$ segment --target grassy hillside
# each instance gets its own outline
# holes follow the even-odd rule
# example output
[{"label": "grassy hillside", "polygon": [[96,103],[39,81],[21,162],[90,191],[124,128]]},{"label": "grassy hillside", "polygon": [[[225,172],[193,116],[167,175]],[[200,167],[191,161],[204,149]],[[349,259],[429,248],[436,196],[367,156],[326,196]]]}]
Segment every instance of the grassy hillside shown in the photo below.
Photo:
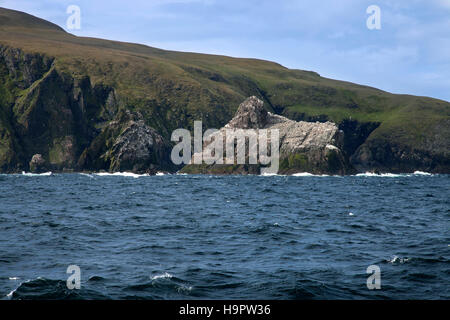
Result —
[{"label": "grassy hillside", "polygon": [[[28,104],[33,104],[30,92],[52,67],[64,79],[71,78],[73,83],[88,81],[90,90],[95,93],[101,88],[109,88],[115,92],[117,110],[105,111],[106,102],[101,100],[97,93],[89,95],[93,108],[86,125],[94,127],[80,140],[87,140],[78,149],[83,149],[102,127],[121,109],[142,113],[147,124],[153,127],[165,137],[169,137],[172,130],[179,127],[191,128],[194,120],[203,120],[207,127],[220,127],[230,119],[240,102],[250,95],[259,96],[270,111],[281,114],[296,120],[330,120],[341,124],[349,140],[348,156],[353,158],[356,166],[392,169],[400,171],[415,167],[448,172],[450,152],[450,102],[430,98],[391,94],[377,89],[346,82],[324,78],[313,72],[288,69],[276,63],[254,59],[241,59],[222,56],[168,51],[136,44],[73,36],[55,25],[27,14],[0,8],[0,45],[4,48],[18,48],[26,65],[25,55],[40,56],[33,60],[36,79],[27,75],[26,66],[18,66],[19,72],[13,76],[6,57],[0,63],[0,132],[4,133],[0,146],[0,167],[7,160],[13,163],[11,152],[26,158],[30,157],[28,150],[20,151],[20,146],[26,145],[17,129],[11,128],[27,112]],[[28,96],[27,104],[21,109],[17,107]],[[76,150],[77,157],[83,150]],[[22,159],[23,165],[30,160]],[[350,118],[353,125],[348,126]]]}]

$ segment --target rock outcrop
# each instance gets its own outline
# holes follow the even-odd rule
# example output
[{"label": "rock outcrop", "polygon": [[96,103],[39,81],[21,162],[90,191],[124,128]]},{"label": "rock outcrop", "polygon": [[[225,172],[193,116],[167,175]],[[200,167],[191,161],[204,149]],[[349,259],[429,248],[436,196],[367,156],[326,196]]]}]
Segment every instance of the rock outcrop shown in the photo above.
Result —
[{"label": "rock outcrop", "polygon": [[[346,174],[352,171],[341,149],[343,144],[343,133],[333,122],[315,123],[301,121],[299,122],[291,120],[279,115],[273,114],[264,109],[263,102],[253,95],[241,103],[233,119],[220,130],[224,138],[228,129],[265,129],[269,131],[275,129],[279,130],[280,151],[280,162],[279,173],[286,174],[305,172],[320,174]],[[190,164],[181,171],[192,173],[257,173],[259,165],[230,165],[224,164],[200,165]]]},{"label": "rock outcrop", "polygon": [[264,102],[256,97],[252,96],[247,98],[244,102],[240,104],[237,111],[233,118],[229,123],[225,125],[225,128],[257,129],[261,129],[265,128],[270,120],[271,115],[264,109]]},{"label": "rock outcrop", "polygon": [[134,121],[132,120],[126,124],[126,127],[116,140],[111,149],[104,157],[110,160],[110,171],[126,171],[154,173],[155,170],[162,167],[161,164],[169,164],[170,146],[161,135],[160,135],[152,128],[146,125],[143,120]]},{"label": "rock outcrop", "polygon": [[34,154],[29,164],[30,170],[31,172],[36,173],[42,173],[48,171],[48,165],[46,161],[41,154]]},{"label": "rock outcrop", "polygon": [[156,130],[147,125],[139,112],[134,113],[127,110],[119,113],[116,119],[110,122],[106,125],[98,136],[85,151],[80,158],[79,167],[95,171],[100,170],[107,170],[112,172],[121,171],[131,171],[137,173],[148,173],[153,174],[160,170],[173,170],[170,158],[171,146]]}]

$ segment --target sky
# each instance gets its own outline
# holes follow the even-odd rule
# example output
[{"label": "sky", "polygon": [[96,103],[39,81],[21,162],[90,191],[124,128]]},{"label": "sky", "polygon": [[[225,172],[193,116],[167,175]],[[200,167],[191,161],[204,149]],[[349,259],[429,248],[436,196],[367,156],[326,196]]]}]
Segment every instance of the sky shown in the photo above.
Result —
[{"label": "sky", "polygon": [[[196,0],[9,0],[0,0],[0,6],[29,13],[57,24],[75,35],[86,36],[139,43],[164,49],[228,55],[236,57],[258,58],[277,62],[289,68],[315,71],[325,77],[367,85],[391,92],[432,97],[450,101],[450,0]],[[81,26],[79,30],[67,30],[67,21],[70,15],[66,12],[69,5],[79,5]],[[372,12],[367,13],[367,8],[373,4],[380,8],[380,29],[368,29],[367,20],[371,20]]]}]

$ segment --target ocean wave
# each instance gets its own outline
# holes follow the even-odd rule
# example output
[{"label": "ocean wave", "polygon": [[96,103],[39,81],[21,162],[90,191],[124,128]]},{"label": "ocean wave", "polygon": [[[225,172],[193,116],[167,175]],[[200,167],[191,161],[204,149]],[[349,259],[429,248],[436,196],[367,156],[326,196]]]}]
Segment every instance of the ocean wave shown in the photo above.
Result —
[{"label": "ocean wave", "polygon": [[88,289],[72,290],[68,289],[67,286],[66,281],[62,280],[55,280],[39,277],[38,278],[24,281],[15,289],[6,295],[7,299],[18,300],[50,300],[57,299],[55,300],[68,299],[107,299],[108,297],[96,291]]},{"label": "ocean wave", "polygon": [[92,276],[88,279],[88,281],[93,282],[98,282],[105,281],[106,279],[100,276],[94,276],[96,275]]},{"label": "ocean wave", "polygon": [[17,290],[17,288],[9,292],[6,296],[7,299],[12,299],[13,296],[15,291]]},{"label": "ocean wave", "polygon": [[80,175],[85,176],[90,178],[94,178],[95,177],[91,174],[87,173],[79,173]]},{"label": "ocean wave", "polygon": [[386,262],[393,264],[403,264],[411,260],[409,259],[411,258],[404,257],[400,257],[396,255],[395,255],[391,258],[386,260]]},{"label": "ocean wave", "polygon": [[306,172],[301,172],[303,173],[298,173],[292,174],[292,176],[297,177],[328,177],[331,175],[323,174],[314,174]]},{"label": "ocean wave", "polygon": [[298,173],[292,174],[292,176],[299,177],[315,176],[313,174],[305,172],[301,173]]},{"label": "ocean wave", "polygon": [[127,293],[126,299],[159,299],[157,300],[183,296],[189,296],[194,287],[185,280],[178,278],[167,272],[160,274],[156,274],[150,277],[151,280],[147,282],[141,282],[128,285],[121,290]]},{"label": "ocean wave", "polygon": [[[11,300],[12,299],[15,297],[16,291],[20,289],[23,285],[27,285],[29,283],[33,281],[33,280],[26,280],[22,282],[21,282],[16,289],[11,290],[6,296],[6,298]],[[43,278],[39,277],[38,278],[34,280],[41,280]],[[8,279],[12,280],[14,279],[10,278]]]},{"label": "ocean wave", "polygon": [[94,173],[94,175],[101,176],[115,176],[130,177],[137,178],[142,177],[146,177],[150,175],[148,174],[137,174],[130,172],[115,172],[113,173],[101,172],[99,173]]},{"label": "ocean wave", "polygon": [[48,176],[52,175],[52,172],[40,173],[42,174],[33,173],[22,171],[22,175],[27,176]]},{"label": "ocean wave", "polygon": [[263,177],[270,176],[281,176],[275,173],[264,173],[259,176],[265,176]]},{"label": "ocean wave", "polygon": [[178,286],[176,290],[177,290],[178,294],[179,293],[189,294],[192,291],[193,287],[191,286],[187,286],[181,285],[179,286]]},{"label": "ocean wave", "polygon": [[426,172],[420,171],[416,171],[412,174],[417,175],[432,176],[433,174]]},{"label": "ocean wave", "polygon": [[426,172],[420,171],[416,171],[413,173],[402,173],[398,174],[390,173],[378,173],[368,172],[356,174],[355,176],[360,177],[406,177],[410,177],[415,175],[428,176],[433,176],[433,174]]},{"label": "ocean wave", "polygon": [[258,176],[269,177],[273,176],[282,177],[286,177],[290,176],[297,177],[328,177],[330,176],[325,174],[319,175],[306,172],[300,172],[302,173],[297,173],[286,175],[287,174],[282,174],[268,173],[257,175]]},{"label": "ocean wave", "polygon": [[371,172],[367,172],[365,173],[360,173],[355,175],[355,176],[360,177],[407,177],[412,175],[410,174],[400,174],[386,173],[382,173],[380,174]]},{"label": "ocean wave", "polygon": [[165,272],[165,273],[157,275],[152,276],[151,279],[151,280],[164,279],[170,279],[174,276],[172,274]]}]

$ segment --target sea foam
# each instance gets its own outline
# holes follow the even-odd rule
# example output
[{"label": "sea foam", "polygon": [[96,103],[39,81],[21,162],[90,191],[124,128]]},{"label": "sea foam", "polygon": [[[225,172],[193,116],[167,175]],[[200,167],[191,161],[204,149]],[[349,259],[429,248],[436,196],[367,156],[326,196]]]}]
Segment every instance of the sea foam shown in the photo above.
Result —
[{"label": "sea foam", "polygon": [[323,174],[314,174],[306,172],[301,172],[303,173],[298,173],[292,174],[292,176],[299,177],[328,177],[331,175]]},{"label": "sea foam", "polygon": [[379,174],[371,172],[367,172],[365,173],[360,173],[355,175],[355,176],[360,177],[407,177],[412,175],[410,174],[399,174],[387,173],[383,173]]},{"label": "sea foam", "polygon": [[414,175],[422,175],[429,176],[433,175],[433,174],[426,172],[420,171],[416,171],[415,170]]},{"label": "sea foam", "polygon": [[169,273],[165,272],[165,273],[158,275],[153,276],[152,275],[151,280],[164,279],[169,279],[173,277],[174,276]]},{"label": "sea foam", "polygon": [[147,176],[149,176],[149,174],[137,174],[130,172],[115,172],[113,173],[102,172],[98,173],[94,173],[95,175],[102,176],[115,176],[130,177],[137,178]]},{"label": "sea foam", "polygon": [[381,174],[370,172],[360,173],[355,175],[355,176],[360,177],[405,177],[410,177],[414,175],[432,176],[433,174],[425,172],[419,171],[415,171],[415,172],[411,174],[412,173],[393,174],[395,173],[379,173]]},{"label": "sea foam", "polygon": [[52,175],[52,172],[48,172],[39,174],[35,173],[31,173],[23,171],[22,170],[22,175],[27,176],[48,176]]}]

